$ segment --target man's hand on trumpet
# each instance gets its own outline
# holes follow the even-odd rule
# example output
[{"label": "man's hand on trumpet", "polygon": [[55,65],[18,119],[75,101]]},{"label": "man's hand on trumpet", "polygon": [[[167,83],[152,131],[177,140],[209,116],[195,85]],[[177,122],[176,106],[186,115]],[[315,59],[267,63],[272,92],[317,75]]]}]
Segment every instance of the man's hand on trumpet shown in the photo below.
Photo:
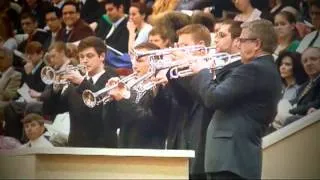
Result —
[{"label": "man's hand on trumpet", "polygon": [[163,86],[167,86],[166,85],[168,82],[167,76],[166,75],[169,69],[162,69],[164,70],[160,70],[156,75],[156,76],[151,79],[154,83],[155,84],[159,84]]},{"label": "man's hand on trumpet", "polygon": [[78,85],[81,84],[85,77],[86,76],[82,76],[79,71],[73,70],[75,71],[71,71],[66,74],[62,76],[62,78],[67,80],[74,84]]},{"label": "man's hand on trumpet", "polygon": [[199,61],[195,61],[191,63],[190,68],[194,74],[198,73],[202,70],[205,69],[209,69],[214,67],[210,67],[213,65],[211,64],[209,64],[211,63],[206,61],[200,60]]},{"label": "man's hand on trumpet", "polygon": [[[111,96],[114,100],[119,101],[123,99],[128,99],[128,93],[130,93],[126,88],[124,83],[120,82],[120,78],[118,77],[112,77],[114,78],[110,78],[107,83],[106,86],[109,87],[117,85],[118,86],[109,91],[109,96]],[[130,97],[130,94],[129,95]]]}]

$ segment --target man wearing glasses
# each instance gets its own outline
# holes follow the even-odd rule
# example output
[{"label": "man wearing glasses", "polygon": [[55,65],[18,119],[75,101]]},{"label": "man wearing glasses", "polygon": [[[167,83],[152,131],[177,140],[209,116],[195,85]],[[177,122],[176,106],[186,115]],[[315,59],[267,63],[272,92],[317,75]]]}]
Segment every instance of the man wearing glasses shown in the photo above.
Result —
[{"label": "man wearing glasses", "polygon": [[79,42],[80,40],[85,38],[86,37],[94,35],[94,33],[87,23],[86,23],[81,19],[80,18],[79,8],[78,4],[72,1],[67,1],[62,7],[62,19],[66,26],[59,31],[56,37],[56,40],[59,41],[75,43]]},{"label": "man wearing glasses", "polygon": [[198,63],[192,66],[193,71],[198,74],[192,77],[191,84],[192,89],[198,95],[206,108],[215,110],[207,130],[205,150],[205,169],[208,179],[222,179],[226,178],[239,179],[243,178],[248,179],[260,179],[262,167],[262,152],[261,145],[262,137],[268,124],[273,120],[276,114],[277,104],[281,96],[281,82],[279,74],[273,60],[272,54],[277,44],[277,38],[272,23],[266,20],[256,20],[251,22],[243,24],[239,42],[242,65],[233,71],[224,81],[219,84],[214,83],[210,74],[210,70]]},{"label": "man wearing glasses", "polygon": [[298,48],[297,47],[297,52],[301,53],[306,49],[309,47],[320,47],[320,1],[316,0],[310,3],[310,15],[312,23],[315,29],[316,30],[312,32],[305,36],[301,42]]}]

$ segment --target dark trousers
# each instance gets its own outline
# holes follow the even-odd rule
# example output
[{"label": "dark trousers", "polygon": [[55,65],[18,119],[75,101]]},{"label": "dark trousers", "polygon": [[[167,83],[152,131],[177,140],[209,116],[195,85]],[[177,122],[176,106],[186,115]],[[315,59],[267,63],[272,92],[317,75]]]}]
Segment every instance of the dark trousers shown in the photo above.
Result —
[{"label": "dark trousers", "polygon": [[243,180],[245,179],[241,177],[236,174],[233,173],[228,171],[223,171],[221,172],[211,173],[207,173],[207,180],[232,180],[234,179],[239,180]]}]

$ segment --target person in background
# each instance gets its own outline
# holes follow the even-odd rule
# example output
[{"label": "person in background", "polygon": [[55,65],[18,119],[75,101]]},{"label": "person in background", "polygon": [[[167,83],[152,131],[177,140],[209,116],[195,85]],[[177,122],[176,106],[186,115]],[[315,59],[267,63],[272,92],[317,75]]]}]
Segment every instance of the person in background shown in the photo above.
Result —
[{"label": "person in background", "polygon": [[29,141],[20,147],[23,148],[30,148],[34,147],[39,148],[39,147],[44,148],[54,147],[48,139],[43,135],[45,131],[44,122],[44,118],[37,114],[31,113],[27,115],[21,120],[21,121],[23,125],[24,132],[26,136]]},{"label": "person in background", "polygon": [[302,54],[301,60],[305,71],[309,78],[309,80],[302,85],[297,94],[297,96],[293,101],[293,108],[289,110],[289,113],[293,115],[293,116],[287,118],[285,122],[284,121],[284,126],[289,124],[312,112],[320,106],[320,48],[316,47],[308,47]]},{"label": "person in background", "polygon": [[301,53],[305,52],[303,51],[309,47],[320,47],[320,1],[316,0],[313,0],[312,2],[311,0],[309,12],[310,14],[311,20],[315,30],[307,35],[302,39],[298,48],[297,47],[297,52]]},{"label": "person in background", "polygon": [[62,25],[61,14],[60,10],[56,8],[50,8],[45,14],[45,18],[47,26],[48,26],[51,39],[50,40],[49,44],[52,45],[55,41],[57,34],[60,30],[61,28],[62,30]]},{"label": "person in background", "polygon": [[148,35],[152,28],[153,27],[149,24],[145,22],[146,11],[145,13],[146,8],[145,4],[140,3],[136,2],[137,3],[131,3],[131,5],[129,11],[129,20],[127,24],[127,27],[129,32],[128,49],[132,49],[137,45],[148,41]]},{"label": "person in background", "polygon": [[60,29],[57,34],[56,36],[56,40],[59,41],[67,42],[72,43],[79,43],[79,41],[86,37],[94,35],[94,33],[88,24],[80,18],[80,11],[78,3],[71,1],[67,1],[62,7],[62,17],[63,21],[66,26],[65,27]]},{"label": "person in background", "polygon": [[235,21],[248,22],[255,20],[264,19],[270,19],[269,15],[267,13],[263,12],[256,8],[255,8],[251,2],[251,0],[234,0],[231,2],[233,2],[235,6],[240,12],[240,14],[236,15],[234,19]]},{"label": "person in background", "polygon": [[13,61],[13,55],[11,51],[5,48],[1,47],[0,48],[0,122],[1,128],[4,121],[4,110],[5,106],[18,97],[18,95],[17,91],[20,87],[22,78],[22,74],[14,69],[12,65]]},{"label": "person in background", "polygon": [[[14,37],[14,31],[12,22],[10,18],[11,17],[5,16],[7,15],[4,15],[0,16],[0,24],[2,24],[2,26],[0,26],[0,47],[3,47],[13,51],[13,50],[17,49],[18,46],[17,41]],[[8,25],[3,25],[6,24]]]},{"label": "person in background", "polygon": [[278,45],[274,53],[275,55],[279,55],[280,52],[285,50],[291,52],[295,52],[299,45],[300,41],[299,42],[299,37],[295,24],[296,24],[296,20],[294,15],[289,12],[283,11],[281,11],[275,16],[274,23],[278,39]]},{"label": "person in background", "polygon": [[163,27],[153,27],[153,28],[149,33],[149,35],[148,42],[152,43],[158,46],[160,49],[172,47],[174,42],[175,36],[175,32],[169,30]]}]

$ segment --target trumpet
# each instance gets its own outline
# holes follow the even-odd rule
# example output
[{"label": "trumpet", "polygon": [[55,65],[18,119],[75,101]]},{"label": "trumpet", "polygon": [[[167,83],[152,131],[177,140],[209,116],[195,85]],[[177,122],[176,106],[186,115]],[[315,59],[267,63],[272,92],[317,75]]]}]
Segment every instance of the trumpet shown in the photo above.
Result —
[{"label": "trumpet", "polygon": [[80,65],[80,64],[76,66],[71,65],[67,65],[64,69],[58,70],[54,70],[52,67],[48,66],[43,67],[41,71],[41,79],[44,83],[48,85],[52,84],[57,85],[66,85],[70,83],[65,79],[61,77],[66,74],[67,74],[72,71],[79,71],[81,75],[85,76],[87,73],[86,67],[84,65]]},{"label": "trumpet", "polygon": [[201,57],[197,57],[188,61],[184,61],[178,65],[173,67],[169,70],[170,78],[174,79],[176,78],[190,76],[194,74],[194,73],[190,67],[191,63],[195,61],[194,60],[204,61],[209,62],[211,71],[222,69],[224,66],[236,61],[241,60],[240,54],[238,53],[234,54],[222,53],[217,53],[210,55]]},{"label": "trumpet", "polygon": [[119,84],[120,83],[126,84],[127,83],[136,77],[137,73],[133,73],[123,78],[116,84],[108,87],[109,86],[107,86],[100,90],[95,92],[93,92],[90,90],[88,90],[88,89],[83,92],[82,97],[84,104],[89,107],[92,108],[102,103],[104,104],[112,100],[112,98],[109,94],[111,90],[115,89]]},{"label": "trumpet", "polygon": [[135,50],[135,49],[130,53],[134,56],[138,58],[141,57],[145,56],[149,56],[149,59],[152,60],[158,60],[163,58],[161,56],[170,54],[173,52],[178,51],[182,51],[188,53],[195,51],[202,50],[208,51],[212,49],[216,49],[213,47],[207,47],[203,45],[191,45],[193,46],[188,46],[173,48],[168,48],[157,50],[152,50],[141,52],[143,51]]}]

